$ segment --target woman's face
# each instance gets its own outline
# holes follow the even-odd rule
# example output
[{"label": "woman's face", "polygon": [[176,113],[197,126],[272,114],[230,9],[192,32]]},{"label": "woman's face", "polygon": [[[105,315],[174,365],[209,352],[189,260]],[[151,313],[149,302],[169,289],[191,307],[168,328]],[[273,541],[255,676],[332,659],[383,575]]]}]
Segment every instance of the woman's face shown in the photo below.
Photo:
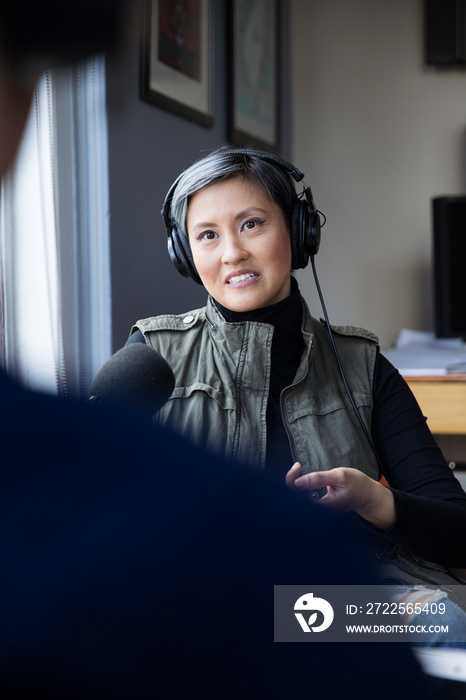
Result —
[{"label": "woman's face", "polygon": [[259,186],[239,177],[205,187],[193,196],[188,206],[187,219],[187,228],[193,259],[200,277],[207,290],[219,303],[233,311],[249,311],[279,302],[290,294],[291,246],[287,225],[281,208],[271,200],[265,191]]}]

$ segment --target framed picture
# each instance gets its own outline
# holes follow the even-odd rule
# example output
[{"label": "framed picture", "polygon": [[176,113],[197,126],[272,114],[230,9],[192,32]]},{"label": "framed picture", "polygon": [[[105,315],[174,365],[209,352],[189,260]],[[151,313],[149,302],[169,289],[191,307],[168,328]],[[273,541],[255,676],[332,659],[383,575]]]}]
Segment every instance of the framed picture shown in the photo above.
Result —
[{"label": "framed picture", "polygon": [[230,39],[231,86],[230,101],[231,105],[230,126],[230,138],[236,145],[246,145],[254,143],[279,150],[279,44],[278,40],[279,18],[279,0],[231,0],[231,13],[230,24],[232,35]]},{"label": "framed picture", "polygon": [[212,84],[213,48],[211,18],[211,0],[145,0],[144,33],[142,43],[141,70],[141,99],[207,126],[211,126],[214,122]]}]

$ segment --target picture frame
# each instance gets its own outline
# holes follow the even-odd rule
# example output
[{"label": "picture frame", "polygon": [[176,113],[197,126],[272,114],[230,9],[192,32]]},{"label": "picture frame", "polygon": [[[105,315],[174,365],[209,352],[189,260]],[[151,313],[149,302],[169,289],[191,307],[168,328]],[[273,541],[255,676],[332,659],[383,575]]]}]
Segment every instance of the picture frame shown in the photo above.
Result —
[{"label": "picture frame", "polygon": [[213,98],[213,83],[212,68],[214,64],[212,21],[212,0],[145,0],[143,35],[141,45],[140,95],[143,100],[208,127],[214,124]]},{"label": "picture frame", "polygon": [[279,151],[280,64],[279,45],[279,0],[230,0],[230,139],[236,146],[255,145]]}]

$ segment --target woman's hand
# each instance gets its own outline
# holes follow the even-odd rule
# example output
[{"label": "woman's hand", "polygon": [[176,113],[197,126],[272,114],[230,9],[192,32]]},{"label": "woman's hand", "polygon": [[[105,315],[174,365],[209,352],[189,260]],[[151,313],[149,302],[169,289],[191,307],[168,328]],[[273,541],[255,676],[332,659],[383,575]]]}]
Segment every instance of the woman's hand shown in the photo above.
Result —
[{"label": "woman's hand", "polygon": [[313,472],[300,476],[301,466],[297,461],[288,472],[285,479],[287,486],[298,489],[313,491],[323,487],[327,487],[327,494],[318,500],[323,504],[333,507],[344,512],[354,511],[369,522],[382,530],[387,531],[395,525],[396,515],[393,496],[390,490],[378,482],[369,477],[359,470],[351,468],[337,468],[326,471]]}]

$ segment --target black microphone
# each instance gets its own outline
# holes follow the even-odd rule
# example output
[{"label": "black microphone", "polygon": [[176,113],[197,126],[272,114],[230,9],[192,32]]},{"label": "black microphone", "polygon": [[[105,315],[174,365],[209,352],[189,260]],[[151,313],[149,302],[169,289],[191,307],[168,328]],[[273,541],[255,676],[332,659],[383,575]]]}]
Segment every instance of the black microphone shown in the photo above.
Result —
[{"label": "black microphone", "polygon": [[103,404],[135,409],[147,416],[151,416],[159,410],[169,398],[173,391],[175,384],[174,374],[168,364],[162,356],[152,348],[145,344],[139,343],[132,343],[119,350],[104,364],[95,377],[91,385],[89,392],[90,401]]}]

